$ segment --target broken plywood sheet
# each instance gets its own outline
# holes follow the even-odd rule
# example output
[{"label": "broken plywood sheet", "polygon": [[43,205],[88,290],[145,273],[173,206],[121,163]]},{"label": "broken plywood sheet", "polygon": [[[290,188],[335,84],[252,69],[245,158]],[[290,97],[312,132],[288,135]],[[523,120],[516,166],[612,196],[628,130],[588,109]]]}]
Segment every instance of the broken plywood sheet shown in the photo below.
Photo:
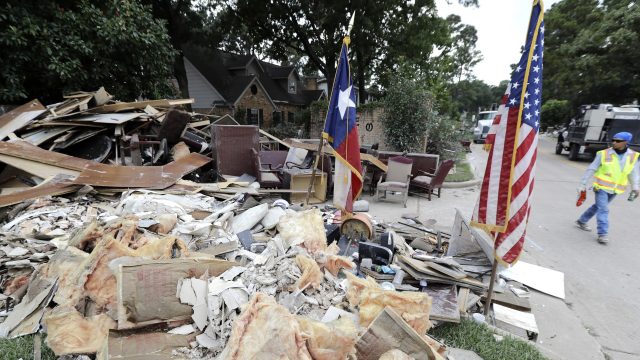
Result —
[{"label": "broken plywood sheet", "polygon": [[154,100],[135,102],[123,102],[112,104],[99,106],[91,109],[92,112],[105,113],[117,112],[129,110],[140,109],[144,109],[148,106],[159,108],[167,108],[176,106],[181,105],[191,104],[195,101],[192,97],[188,99],[180,99],[168,100],[164,99],[158,100]]},{"label": "broken plywood sheet", "polygon": [[501,321],[508,324],[537,334],[539,332],[538,329],[534,314],[532,313],[519,311],[497,304],[493,304],[493,310],[496,321]]},{"label": "broken plywood sheet", "polygon": [[[518,310],[529,311],[531,310],[531,306],[529,298],[523,298],[519,297],[510,291],[506,291],[502,293],[494,292],[492,298],[492,302]],[[487,295],[483,294],[482,299],[485,300]]]},{"label": "broken plywood sheet", "polygon": [[162,166],[113,166],[101,164],[91,165],[81,172],[75,181],[76,184],[120,188],[133,188],[164,189],[169,187],[174,184],[182,177],[212,161],[212,159],[200,154],[192,153],[181,159]]},{"label": "broken plywood sheet", "polygon": [[118,113],[96,114],[85,115],[78,117],[67,119],[68,121],[77,122],[90,122],[104,124],[119,125],[129,121],[137,118],[145,114],[139,113],[132,113]]},{"label": "broken plywood sheet", "polygon": [[0,116],[0,140],[2,140],[12,133],[28,125],[38,116],[43,113],[46,109],[38,100],[33,100],[16,108]]},{"label": "broken plywood sheet", "polygon": [[178,282],[184,278],[201,276],[206,272],[211,276],[217,276],[238,263],[221,260],[172,259],[168,260],[145,261],[131,264],[121,264],[116,272],[117,290],[118,329],[125,329],[169,321],[190,319],[193,309],[188,305],[182,304],[176,294]]},{"label": "broken plywood sheet", "polygon": [[514,280],[523,284],[529,287],[550,295],[563,299],[565,298],[564,279],[564,273],[554,270],[535,265],[522,261],[518,261],[515,265],[498,273],[503,277],[510,280]]},{"label": "broken plywood sheet", "polygon": [[458,299],[455,285],[430,285],[422,291],[426,292],[432,299],[432,304],[429,319],[439,321],[458,323],[460,322],[460,312],[458,306]]},{"label": "broken plywood sheet", "polygon": [[357,356],[358,360],[377,360],[385,353],[393,349],[400,349],[408,355],[416,359],[442,359],[431,347],[424,337],[419,334],[395,312],[389,308],[385,308],[369,326],[366,331],[358,340],[356,344]]},{"label": "broken plywood sheet", "polygon": [[78,171],[67,169],[35,161],[22,159],[15,157],[0,154],[0,161],[15,168],[44,179],[62,174],[65,175],[75,177],[81,173]]},{"label": "broken plywood sheet", "polygon": [[191,342],[195,340],[195,334],[191,335],[175,335],[162,332],[136,333],[131,333],[111,330],[109,333],[107,342],[103,348],[97,355],[96,359],[101,360],[117,359],[122,360],[163,360],[180,359],[180,357],[172,356],[172,352],[177,348],[185,347],[189,347]]},{"label": "broken plywood sheet", "polygon": [[74,126],[57,126],[55,127],[50,127],[38,129],[21,135],[21,138],[25,141],[37,146],[42,144],[51,139],[55,138],[68,131],[74,128]]},{"label": "broken plywood sheet", "polygon": [[55,152],[44,150],[25,141],[17,141],[13,142],[0,142],[0,161],[4,161],[4,158],[15,158],[40,163],[59,168],[73,170],[77,172],[81,171],[88,167],[99,163]]},{"label": "broken plywood sheet", "polygon": [[20,191],[17,191],[7,195],[0,195],[0,208],[3,207],[16,204],[26,200],[33,199],[45,196],[53,196],[71,193],[76,191],[82,186],[72,184],[72,178],[67,175],[60,174],[37,186]]}]

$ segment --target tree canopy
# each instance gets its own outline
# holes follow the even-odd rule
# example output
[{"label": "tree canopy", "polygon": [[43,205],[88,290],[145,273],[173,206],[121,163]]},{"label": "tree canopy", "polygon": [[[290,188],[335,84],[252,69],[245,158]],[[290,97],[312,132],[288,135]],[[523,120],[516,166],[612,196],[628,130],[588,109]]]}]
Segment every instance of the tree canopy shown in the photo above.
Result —
[{"label": "tree canopy", "polygon": [[110,0],[98,3],[86,1],[19,0],[9,0],[0,5],[0,44],[2,51],[0,58],[0,101],[7,103],[18,103],[36,97],[48,102],[59,100],[64,92],[76,90],[93,90],[103,86],[120,99],[131,100],[140,97],[162,97],[173,94],[169,82],[174,54],[163,22],[154,18],[149,10],[135,1]]},{"label": "tree canopy", "polygon": [[634,0],[565,0],[553,5],[546,15],[544,74],[545,82],[543,93],[545,99],[567,99],[575,110],[580,104],[597,103],[608,103],[621,104],[630,102],[640,97],[640,84],[638,80],[640,73],[640,49],[636,44],[640,43],[640,7]]}]

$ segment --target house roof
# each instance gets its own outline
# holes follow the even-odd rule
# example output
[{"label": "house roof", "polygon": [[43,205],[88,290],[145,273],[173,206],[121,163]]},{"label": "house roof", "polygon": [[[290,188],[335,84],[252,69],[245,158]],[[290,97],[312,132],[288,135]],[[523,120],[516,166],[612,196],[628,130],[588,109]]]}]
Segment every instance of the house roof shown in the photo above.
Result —
[{"label": "house roof", "polygon": [[[288,92],[288,81],[281,81],[288,78],[295,70],[295,66],[282,66],[258,60],[254,55],[239,55],[192,45],[183,45],[183,54],[207,80],[225,99],[228,105],[234,104],[254,79],[260,83],[272,101],[297,105],[306,105],[319,98],[320,94],[310,93],[303,89],[298,77],[296,76],[298,91],[294,94]],[[254,59],[262,71],[255,75],[237,75],[232,70],[246,68]]]}]

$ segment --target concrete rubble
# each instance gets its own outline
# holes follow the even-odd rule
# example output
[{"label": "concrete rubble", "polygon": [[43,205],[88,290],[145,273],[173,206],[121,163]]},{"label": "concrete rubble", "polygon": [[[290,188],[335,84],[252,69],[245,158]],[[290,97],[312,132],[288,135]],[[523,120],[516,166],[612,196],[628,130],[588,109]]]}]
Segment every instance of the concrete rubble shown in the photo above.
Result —
[{"label": "concrete rubble", "polygon": [[[47,345],[61,358],[89,355],[101,359],[355,359],[446,359],[447,348],[427,334],[432,327],[482,312],[491,263],[477,237],[457,231],[436,231],[415,216],[404,216],[395,222],[381,222],[364,212],[349,218],[330,205],[309,206],[290,205],[279,192],[261,188],[252,176],[227,176],[216,173],[207,133],[199,130],[207,124],[203,117],[173,110],[189,100],[157,100],[138,103],[117,103],[103,89],[92,93],[79,93],[46,108],[35,101],[27,108],[29,117],[0,117],[0,124],[10,123],[9,141],[0,141],[0,301],[0,337],[10,338],[42,332],[47,334]],[[514,281],[503,282],[494,301],[509,308],[501,312],[506,322],[524,312],[532,316],[527,331],[537,331],[528,298],[529,288]],[[107,141],[119,144],[102,159],[80,157],[85,149],[60,152],[100,133],[119,134]],[[142,131],[126,132],[133,126],[149,130],[164,129],[166,138],[173,138],[173,149],[140,150]],[[79,128],[85,121],[104,125],[101,133]],[[369,203],[360,201],[357,209],[367,212]],[[54,129],[57,135],[44,134],[44,128]]]}]

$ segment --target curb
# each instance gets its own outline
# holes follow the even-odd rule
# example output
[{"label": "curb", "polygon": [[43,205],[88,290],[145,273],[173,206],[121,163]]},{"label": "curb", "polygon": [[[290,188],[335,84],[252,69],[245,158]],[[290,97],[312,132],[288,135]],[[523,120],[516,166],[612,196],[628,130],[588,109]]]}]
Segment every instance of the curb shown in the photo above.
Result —
[{"label": "curb", "polygon": [[442,186],[442,188],[460,188],[473,187],[478,185],[481,183],[481,179],[477,178],[472,180],[461,182],[444,182]]},{"label": "curb", "polygon": [[478,175],[477,165],[474,163],[474,159],[471,153],[467,153],[466,160],[472,168],[474,176],[474,179],[468,181],[458,182],[444,182],[441,188],[460,188],[473,187],[479,185],[483,179]]}]

